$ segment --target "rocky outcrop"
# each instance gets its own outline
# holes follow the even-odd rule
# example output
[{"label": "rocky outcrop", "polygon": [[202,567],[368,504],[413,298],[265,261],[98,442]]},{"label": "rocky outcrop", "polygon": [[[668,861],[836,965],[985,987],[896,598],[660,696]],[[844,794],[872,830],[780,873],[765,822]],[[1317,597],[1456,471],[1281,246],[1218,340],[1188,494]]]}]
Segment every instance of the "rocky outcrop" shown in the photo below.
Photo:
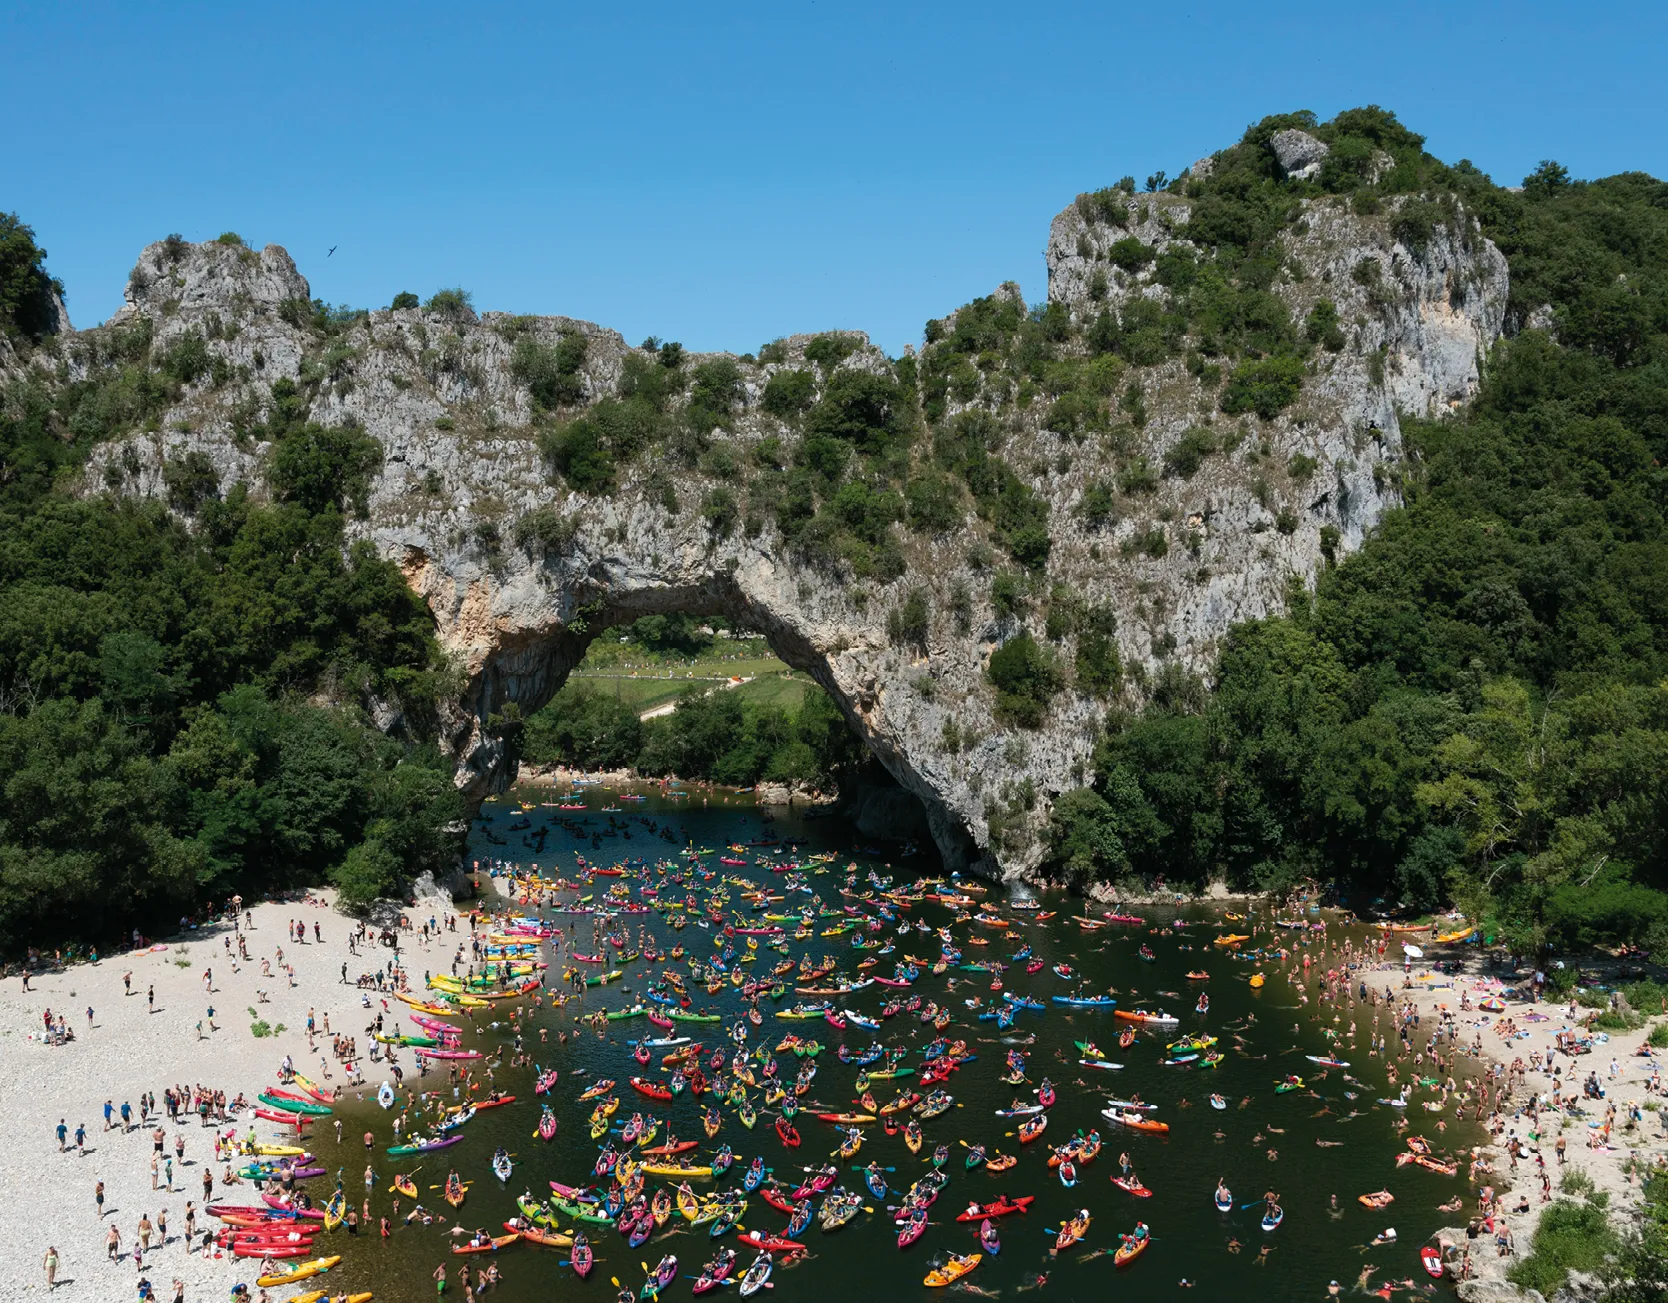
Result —
[{"label": "rocky outcrop", "polygon": [[1329,146],[1306,132],[1296,129],[1287,129],[1275,133],[1269,141],[1284,175],[1298,179],[1308,179],[1319,174],[1323,162],[1330,152]]},{"label": "rocky outcrop", "polygon": [[[783,543],[771,516],[721,528],[700,508],[762,459],[790,455],[798,432],[759,408],[769,378],[787,367],[811,369],[823,387],[838,369],[889,371],[893,364],[858,334],[845,358],[806,363],[807,336],[782,341],[765,360],[737,359],[744,398],[710,441],[722,459],[637,458],[608,497],[578,494],[554,475],[538,444],[534,399],[511,365],[519,342],[584,338],[584,362],[570,378],[581,403],[614,394],[632,350],[616,331],[568,318],[476,314],[464,305],[379,311],[320,330],[305,281],[283,249],[167,241],[145,248],[111,330],[147,322],[158,350],[199,335],[215,361],[153,428],[100,452],[87,472],[87,489],[163,495],[165,464],[193,452],[207,458],[223,489],[243,480],[258,490],[267,453],[260,422],[275,380],[295,381],[321,424],[358,423],[385,453],[357,533],[393,561],[428,603],[463,684],[444,721],[462,790],[479,800],[511,779],[500,722],[535,710],[557,690],[599,631],[653,612],[719,613],[763,631],[778,654],[824,686],[897,784],[920,800],[927,828],[950,867],[1018,872],[1036,863],[1051,796],[1086,781],[1104,702],[1068,690],[1036,731],[1007,728],[996,717],[984,666],[1025,617],[997,613],[976,544],[985,528],[972,514],[938,537],[896,532],[907,573],[887,582],[810,566]],[[1048,429],[1047,403],[1006,411],[1001,454],[1048,507],[1053,546],[1046,579],[1116,611],[1123,663],[1150,672],[1171,661],[1202,670],[1230,623],[1279,610],[1291,583],[1310,583],[1326,561],[1355,547],[1397,495],[1401,413],[1442,414],[1476,391],[1481,357],[1499,334],[1506,295],[1505,261],[1462,213],[1416,251],[1393,238],[1392,212],[1367,219],[1332,201],[1311,201],[1286,238],[1287,267],[1273,288],[1300,321],[1323,299],[1336,304],[1340,347],[1313,353],[1300,401],[1271,420],[1222,416],[1211,377],[1177,359],[1129,372],[1147,412],[1138,436],[1155,467],[1190,430],[1210,430],[1214,452],[1190,474],[1164,475],[1148,495],[1091,525],[1078,512],[1087,485],[1116,471],[1112,452]],[[1107,259],[1111,243],[1131,236],[1158,251],[1188,244],[1188,200],[1169,193],[1130,197],[1127,226],[1110,228],[1071,206],[1054,220],[1048,245],[1049,294],[1081,322],[1109,304],[1166,294],[1150,268],[1126,271]],[[887,619],[914,589],[929,599],[931,632],[921,646],[899,646]],[[56,356],[71,380],[93,363],[70,335]],[[384,727],[401,726],[394,706],[369,703]],[[1294,169],[1315,166],[1314,150],[1287,151]]]}]

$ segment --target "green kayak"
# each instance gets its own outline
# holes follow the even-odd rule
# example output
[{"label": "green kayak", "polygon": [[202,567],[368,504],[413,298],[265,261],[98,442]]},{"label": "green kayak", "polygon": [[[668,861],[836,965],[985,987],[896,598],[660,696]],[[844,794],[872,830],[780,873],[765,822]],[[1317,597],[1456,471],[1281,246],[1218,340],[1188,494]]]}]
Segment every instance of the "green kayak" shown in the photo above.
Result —
[{"label": "green kayak", "polygon": [[319,1115],[329,1115],[333,1110],[329,1107],[314,1103],[273,1096],[263,1093],[257,1096],[259,1102],[272,1109],[302,1114]]}]

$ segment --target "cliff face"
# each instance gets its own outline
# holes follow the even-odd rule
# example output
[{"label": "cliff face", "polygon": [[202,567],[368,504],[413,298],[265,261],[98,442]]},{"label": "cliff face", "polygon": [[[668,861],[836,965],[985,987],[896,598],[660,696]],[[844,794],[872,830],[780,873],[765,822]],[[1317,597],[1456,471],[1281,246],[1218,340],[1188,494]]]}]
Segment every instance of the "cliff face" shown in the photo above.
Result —
[{"label": "cliff face", "polygon": [[[385,450],[364,520],[354,524],[427,600],[465,684],[445,721],[461,788],[477,800],[513,778],[492,722],[513,704],[525,716],[550,698],[600,631],[651,612],[721,613],[764,631],[778,653],[826,687],[884,766],[923,803],[932,833],[950,866],[1014,872],[1035,864],[1051,796],[1084,781],[1104,701],[1070,689],[1054,701],[1041,728],[1019,731],[997,722],[985,669],[992,651],[1037,615],[997,613],[976,547],[984,526],[965,508],[960,525],[930,536],[890,526],[907,565],[901,579],[867,580],[803,563],[769,518],[726,530],[697,508],[745,468],[794,449],[798,427],[764,414],[759,401],[772,374],[804,367],[824,386],[842,369],[890,373],[893,365],[860,335],[848,357],[806,363],[807,336],[786,340],[767,363],[740,358],[741,400],[710,441],[731,456],[685,464],[648,456],[622,468],[612,495],[584,496],[554,475],[534,432],[541,413],[511,364],[518,342],[584,337],[574,408],[615,393],[631,349],[617,333],[585,322],[468,311],[380,310],[329,333],[310,322],[308,285],[283,249],[164,241],[144,249],[112,329],[148,322],[156,350],[197,334],[215,361],[154,429],[99,451],[87,473],[87,489],[164,495],[163,466],[194,452],[205,455],[223,490],[240,479],[258,488],[268,451],[257,420],[275,380],[295,380],[319,423],[357,422]],[[1155,464],[1201,422],[1219,435],[1218,448],[1192,475],[1165,477],[1111,520],[1089,525],[1078,513],[1087,485],[1116,471],[1112,453],[1047,429],[1046,402],[1011,414],[998,452],[1050,509],[1048,580],[1116,611],[1123,663],[1155,670],[1167,660],[1202,669],[1229,624],[1277,610],[1291,581],[1311,584],[1326,558],[1352,550],[1396,497],[1400,413],[1440,414],[1475,391],[1480,360],[1500,332],[1507,288],[1504,258],[1462,217],[1414,251],[1394,240],[1390,221],[1314,200],[1285,238],[1287,267],[1273,289],[1300,320],[1323,297],[1337,304],[1341,347],[1312,354],[1299,401],[1269,420],[1223,417],[1212,380],[1175,359],[1130,372],[1146,407],[1138,437]],[[1126,273],[1105,260],[1110,242],[1133,235],[1159,252],[1187,244],[1188,201],[1166,194],[1139,197],[1129,229],[1105,230],[1073,206],[1054,219],[1048,246],[1049,294],[1078,320],[1135,296],[1164,298],[1150,269]],[[933,618],[925,644],[899,647],[887,623],[909,590],[928,595]],[[64,377],[91,365],[71,334],[57,349]],[[399,725],[394,707],[370,703],[385,728]],[[1160,534],[1170,547],[1128,546]],[[952,401],[950,416],[987,400]],[[545,529],[520,529],[538,511]]]}]

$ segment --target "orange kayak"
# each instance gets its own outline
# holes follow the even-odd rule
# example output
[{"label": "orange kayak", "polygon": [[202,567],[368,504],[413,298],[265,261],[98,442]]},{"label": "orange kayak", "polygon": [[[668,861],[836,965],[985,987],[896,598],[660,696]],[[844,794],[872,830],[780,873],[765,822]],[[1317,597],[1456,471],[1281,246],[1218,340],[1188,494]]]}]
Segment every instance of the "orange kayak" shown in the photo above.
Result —
[{"label": "orange kayak", "polygon": [[452,1252],[456,1254],[467,1254],[494,1251],[517,1240],[521,1237],[521,1232],[513,1232],[502,1236],[491,1238],[487,1243],[480,1245],[458,1245],[453,1247]]}]

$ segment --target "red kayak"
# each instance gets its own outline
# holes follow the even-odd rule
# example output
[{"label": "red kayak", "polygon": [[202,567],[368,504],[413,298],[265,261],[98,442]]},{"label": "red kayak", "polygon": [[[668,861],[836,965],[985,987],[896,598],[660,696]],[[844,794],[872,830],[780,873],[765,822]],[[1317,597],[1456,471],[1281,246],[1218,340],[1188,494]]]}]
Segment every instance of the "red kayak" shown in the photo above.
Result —
[{"label": "red kayak", "polygon": [[779,1117],[776,1121],[775,1128],[782,1143],[788,1148],[798,1148],[801,1142],[799,1134],[794,1126],[787,1119]]},{"label": "red kayak", "polygon": [[274,1086],[266,1089],[263,1093],[279,1099],[290,1100],[307,1104],[318,1104],[322,1102],[307,1093],[281,1086]]},{"label": "red kayak", "polygon": [[1137,1179],[1120,1176],[1111,1177],[1113,1184],[1137,1197],[1148,1198],[1152,1196],[1152,1191]]},{"label": "red kayak", "polygon": [[791,1214],[794,1209],[793,1203],[778,1190],[774,1188],[760,1187],[759,1193],[766,1203],[786,1214]]},{"label": "red kayak", "polygon": [[682,1153],[697,1147],[698,1141],[688,1140],[642,1149],[642,1154],[652,1156],[671,1156]]},{"label": "red kayak", "polygon": [[517,1097],[512,1094],[493,1099],[476,1100],[473,1107],[478,1111],[507,1105],[515,1102]]},{"label": "red kayak", "polygon": [[765,1235],[754,1230],[741,1234],[738,1238],[740,1242],[761,1251],[768,1252],[799,1253],[808,1252],[806,1246],[790,1239]]},{"label": "red kayak", "polygon": [[298,1127],[312,1120],[311,1116],[277,1110],[264,1106],[257,1106],[254,1110],[256,1117],[281,1124]]},{"label": "red kayak", "polygon": [[252,1244],[250,1245],[234,1245],[231,1250],[234,1256],[246,1258],[291,1258],[306,1257],[314,1253],[312,1246],[300,1245],[279,1247],[270,1245]]},{"label": "red kayak", "polygon": [[972,1222],[987,1218],[996,1218],[1018,1212],[1025,1212],[1036,1197],[1027,1195],[1014,1199],[1000,1199],[987,1205],[973,1204],[955,1219],[959,1222]]},{"label": "red kayak", "polygon": [[285,1232],[271,1232],[263,1230],[230,1230],[217,1233],[216,1242],[223,1247],[234,1247],[242,1245],[266,1245],[272,1247],[305,1247],[313,1243],[314,1233],[293,1230]]},{"label": "red kayak", "polygon": [[1443,1273],[1443,1263],[1440,1253],[1435,1247],[1426,1246],[1420,1250],[1421,1261],[1428,1274],[1434,1278],[1440,1278]]},{"label": "red kayak", "polygon": [[667,1088],[645,1080],[639,1077],[632,1077],[629,1084],[641,1094],[657,1100],[668,1101],[673,1098],[672,1092]]}]

